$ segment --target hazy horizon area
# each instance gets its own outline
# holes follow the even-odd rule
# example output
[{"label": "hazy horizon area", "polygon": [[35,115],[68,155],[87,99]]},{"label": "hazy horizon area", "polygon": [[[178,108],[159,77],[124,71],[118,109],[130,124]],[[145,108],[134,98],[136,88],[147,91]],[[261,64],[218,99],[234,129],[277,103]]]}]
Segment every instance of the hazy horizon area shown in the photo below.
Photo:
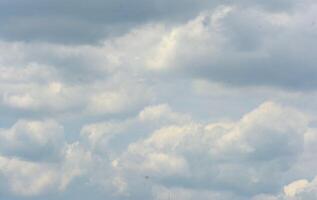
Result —
[{"label": "hazy horizon area", "polygon": [[0,0],[0,200],[220,200],[317,200],[317,1],[311,0],[75,0]]}]

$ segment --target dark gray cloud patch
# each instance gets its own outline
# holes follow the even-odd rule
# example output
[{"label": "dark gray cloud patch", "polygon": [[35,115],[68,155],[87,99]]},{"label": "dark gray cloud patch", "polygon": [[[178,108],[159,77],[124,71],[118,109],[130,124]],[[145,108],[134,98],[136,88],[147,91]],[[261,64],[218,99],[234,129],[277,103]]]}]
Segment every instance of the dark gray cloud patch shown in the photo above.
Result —
[{"label": "dark gray cloud patch", "polygon": [[152,22],[174,23],[183,22],[192,18],[200,12],[207,9],[211,9],[223,4],[230,4],[246,6],[255,6],[270,10],[288,10],[291,6],[293,1],[280,1],[276,2],[268,1],[248,1],[244,0],[238,1],[222,1],[218,0],[208,1],[180,0],[182,1],[154,0],[149,1],[143,0],[134,0],[130,1],[118,0],[109,0],[105,1],[99,0],[85,1],[65,0],[67,1],[57,0],[38,0],[30,1],[14,0],[10,1],[6,0],[0,2],[0,37],[7,40],[32,41],[44,41],[75,44],[82,43],[92,43],[97,42],[105,37],[109,37],[123,33],[131,28],[145,23]]},{"label": "dark gray cloud patch", "polygon": [[59,0],[55,1],[49,0],[42,1],[38,0],[32,1],[25,1],[16,0],[12,1],[0,1],[0,8],[1,12],[0,19],[2,25],[0,29],[0,37],[10,40],[15,40],[30,41],[34,40],[73,43],[86,43],[95,42],[105,37],[115,35],[123,32],[132,27],[143,23],[160,20],[164,20],[168,22],[183,21],[195,16],[201,9],[215,3],[205,1],[197,2],[192,0],[172,1],[147,1],[141,0],[125,1],[121,0],[117,1],[107,1],[95,0],[87,2],[70,0],[64,1]]}]

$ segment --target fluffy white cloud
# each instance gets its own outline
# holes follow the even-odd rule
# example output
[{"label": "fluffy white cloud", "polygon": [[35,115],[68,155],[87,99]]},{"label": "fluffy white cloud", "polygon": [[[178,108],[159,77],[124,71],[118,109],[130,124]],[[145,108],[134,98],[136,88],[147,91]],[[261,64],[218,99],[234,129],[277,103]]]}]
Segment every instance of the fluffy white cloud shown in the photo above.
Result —
[{"label": "fluffy white cloud", "polygon": [[140,84],[133,80],[125,80],[123,76],[122,77],[114,78],[109,81],[102,81],[95,83],[80,85],[74,85],[52,80],[45,83],[29,83],[22,84],[18,82],[5,82],[3,86],[0,89],[2,98],[1,98],[0,103],[4,106],[17,111],[23,111],[41,113],[62,114],[64,113],[90,115],[105,115],[122,113],[132,111],[151,101],[153,95],[150,89]]},{"label": "fluffy white cloud", "polygon": [[293,197],[297,194],[301,192],[306,188],[309,183],[307,180],[299,180],[297,181],[296,181],[284,187],[284,193],[289,197]]},{"label": "fluffy white cloud", "polygon": [[288,184],[289,185],[284,186],[283,190],[284,191],[277,195],[260,195],[253,199],[258,200],[264,200],[268,199],[277,200],[312,200],[317,198],[317,191],[316,178],[315,178],[311,181],[309,181],[305,179],[297,180]]},{"label": "fluffy white cloud", "polygon": [[[29,161],[16,157],[12,157],[0,156],[0,190],[6,190],[2,193],[6,195],[11,194],[18,197],[33,197],[55,193],[60,193],[65,191],[74,178],[79,177],[87,173],[90,168],[91,161],[91,157],[90,153],[85,151],[79,144],[74,143],[66,146],[61,160],[53,162],[33,161]],[[33,146],[29,146],[30,150]]]},{"label": "fluffy white cloud", "polygon": [[171,123],[175,124],[179,123],[183,123],[187,121],[189,122],[190,120],[190,116],[179,113],[172,111],[169,105],[165,104],[159,104],[161,105],[151,106],[145,107],[139,114],[139,119],[143,122],[154,122],[162,124],[167,123]]},{"label": "fluffy white cloud", "polygon": [[87,145],[91,151],[97,150],[102,151],[108,150],[108,145],[109,147],[112,138],[121,133],[128,130],[129,124],[128,122],[117,123],[115,122],[105,122],[103,123],[98,123],[86,125],[82,128],[81,133],[81,138],[83,143]]},{"label": "fluffy white cloud", "polygon": [[17,195],[27,196],[38,195],[44,192],[48,191],[52,188],[56,187],[58,179],[58,173],[53,169],[47,165],[43,164],[39,164],[26,161],[19,160],[14,158],[8,158],[0,156],[0,172],[2,178],[1,183],[5,182],[5,183],[9,189],[9,191]]},{"label": "fluffy white cloud", "polygon": [[[0,63],[1,74],[0,79],[1,84],[0,89],[1,104],[11,109],[19,111],[20,110],[29,112],[59,114],[63,113],[97,115],[114,114],[126,112],[130,112],[142,106],[153,99],[153,93],[149,87],[143,83],[137,72],[132,70],[137,64],[129,66],[130,60],[134,55],[130,55],[133,51],[134,46],[128,47],[124,46],[127,40],[130,46],[133,39],[128,34],[127,39],[123,37],[118,39],[110,40],[100,47],[83,45],[74,47],[70,46],[38,43],[14,43],[0,42],[0,51],[4,53]],[[139,45],[140,50],[145,46]],[[121,71],[123,67],[127,71]],[[140,37],[145,36],[141,33]],[[117,47],[121,49],[116,50]]]},{"label": "fluffy white cloud", "polygon": [[[302,114],[295,110],[283,107],[271,102],[262,105],[252,112],[247,114],[239,121],[230,123],[202,124],[192,122],[188,124],[166,126],[157,130],[148,138],[129,145],[128,149],[118,161],[118,167],[133,173],[148,175],[154,177],[156,181],[163,184],[168,182],[174,180],[174,184],[181,186],[200,183],[199,187],[205,188],[209,187],[214,188],[220,187],[225,188],[229,191],[234,191],[239,194],[253,194],[260,191],[273,192],[282,187],[285,182],[285,178],[283,174],[291,168],[303,151],[304,141],[304,134],[306,130],[308,119]],[[184,181],[175,181],[179,179]]]},{"label": "fluffy white cloud", "polygon": [[86,172],[89,168],[91,159],[91,155],[82,148],[79,143],[67,144],[65,139],[63,127],[53,120],[39,121],[32,121],[20,120],[10,128],[0,130],[0,190],[9,189],[3,193],[15,194],[13,196],[34,196],[43,195],[58,191],[63,191],[71,182],[73,178],[80,176]]},{"label": "fluffy white cloud", "polygon": [[65,144],[63,127],[56,122],[52,120],[40,121],[32,121],[20,120],[14,124],[10,129],[4,129],[0,130],[0,152],[5,155],[17,157],[30,160],[37,160],[58,159],[61,155],[63,148]]},{"label": "fluffy white cloud", "polygon": [[150,101],[152,95],[149,89],[140,84],[133,82],[126,81],[122,83],[117,85],[110,84],[103,90],[98,88],[99,92],[94,93],[88,100],[87,106],[85,111],[89,114],[104,114],[121,113],[125,111],[130,111],[139,107],[140,107]]},{"label": "fluffy white cloud", "polygon": [[285,199],[290,200],[294,199],[299,200],[309,200],[316,199],[317,197],[317,189],[316,178],[310,182],[306,180],[299,180],[292,183],[284,187]]},{"label": "fluffy white cloud", "polygon": [[[147,107],[136,116],[125,121],[112,121],[87,125],[81,129],[81,140],[71,144],[64,143],[64,147],[52,144],[63,144],[64,139],[59,138],[64,130],[56,122],[48,121],[39,122],[21,121],[15,124],[12,128],[2,131],[2,137],[12,138],[5,143],[9,146],[18,142],[18,136],[30,138],[19,142],[23,151],[30,152],[36,148],[43,153],[43,145],[61,150],[60,159],[48,162],[44,159],[40,160],[36,159],[24,160],[29,158],[22,154],[5,154],[7,149],[1,149],[1,173],[4,178],[2,182],[13,194],[31,196],[45,194],[50,191],[67,191],[71,184],[75,184],[76,177],[84,177],[90,184],[110,192],[109,197],[116,198],[137,198],[142,190],[144,181],[148,181],[150,190],[146,198],[155,199],[160,198],[164,199],[172,187],[173,194],[179,197],[190,199],[197,194],[202,194],[201,198],[237,199],[250,198],[260,199],[279,198],[294,198],[299,195],[314,195],[314,190],[305,188],[313,188],[313,182],[299,181],[289,184],[290,176],[308,176],[295,168],[306,166],[302,159],[313,150],[309,147],[311,141],[306,138],[311,137],[316,133],[311,129],[307,130],[310,118],[302,113],[290,108],[271,102],[266,102],[236,122],[200,123],[194,121],[187,116],[173,111],[167,104]],[[144,133],[137,137],[125,142],[120,139],[136,131]],[[259,195],[263,193],[273,193],[284,190],[285,194],[278,196]],[[115,146],[118,140],[123,142],[120,148]],[[154,130],[149,136],[148,130]],[[29,166],[25,172],[23,166]],[[34,176],[38,171],[41,176]],[[218,188],[222,188],[222,192],[218,192]],[[166,192],[156,192],[162,189]],[[33,147],[28,149],[25,145]]]}]

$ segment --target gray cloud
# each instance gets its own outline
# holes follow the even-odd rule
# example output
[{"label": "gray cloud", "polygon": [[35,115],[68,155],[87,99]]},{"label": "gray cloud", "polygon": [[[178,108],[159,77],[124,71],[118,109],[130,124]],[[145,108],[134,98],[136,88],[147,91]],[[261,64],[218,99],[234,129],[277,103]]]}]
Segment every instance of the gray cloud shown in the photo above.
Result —
[{"label": "gray cloud", "polygon": [[163,200],[172,195],[175,199],[264,200],[284,200],[315,199],[317,166],[315,159],[317,147],[316,111],[317,107],[315,46],[317,29],[315,23],[317,4],[312,0],[297,1],[293,0],[225,0],[209,1],[205,0],[157,1],[136,0],[126,1],[36,0],[32,1],[14,0],[2,0],[0,4],[0,132],[0,196],[5,199],[20,200],[28,199],[37,200],[89,199],[138,200],[142,199]]},{"label": "gray cloud", "polygon": [[60,42],[73,44],[80,43],[95,43],[104,38],[116,35],[126,31],[134,26],[150,22],[163,22],[169,24],[185,21],[197,15],[201,10],[210,9],[221,4],[236,4],[246,6],[252,4],[265,9],[273,10],[288,10],[292,5],[292,1],[251,1],[247,0],[235,1],[222,1],[218,0],[208,1],[201,1],[185,0],[179,1],[155,0],[149,1],[141,0],[125,1],[121,0],[117,1],[109,0],[108,1],[94,0],[89,2],[69,0],[65,1],[58,0],[54,1],[48,0],[42,1],[38,0],[32,1],[13,0],[13,1],[4,0],[0,2],[1,13],[0,16],[0,21],[2,25],[0,29],[0,37],[10,40],[35,41],[43,41]]},{"label": "gray cloud", "polygon": [[44,41],[51,41],[71,43],[86,43],[95,42],[108,36],[115,35],[136,25],[148,22],[165,19],[180,20],[185,20],[195,15],[199,10],[210,4],[206,1],[198,2],[190,0],[184,0],[179,2],[171,1],[145,1],[141,0],[125,1],[106,1],[94,0],[89,2],[69,0],[65,1],[52,1],[48,0],[44,1],[34,1],[30,2],[15,0],[17,1],[1,1],[0,5],[1,9],[1,22],[0,37],[12,40],[33,41],[31,40]]},{"label": "gray cloud", "polygon": [[307,6],[301,7],[293,13],[278,12],[274,13],[252,7],[243,9],[232,6],[227,7],[220,7],[214,11],[209,12],[203,14],[183,25],[168,32],[158,45],[156,54],[153,60],[153,68],[161,70],[167,70],[185,74],[191,78],[194,77],[207,79],[213,82],[217,82],[231,86],[259,86],[278,87],[293,90],[314,90],[317,84],[314,77],[316,73],[314,54],[316,45],[316,27],[314,24],[316,6],[309,7]]}]

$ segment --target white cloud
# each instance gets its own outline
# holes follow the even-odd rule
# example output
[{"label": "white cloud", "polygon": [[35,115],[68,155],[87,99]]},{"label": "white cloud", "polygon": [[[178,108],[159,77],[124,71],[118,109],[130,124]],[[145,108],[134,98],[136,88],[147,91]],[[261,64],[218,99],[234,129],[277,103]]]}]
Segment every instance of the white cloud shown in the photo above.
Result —
[{"label": "white cloud", "polygon": [[4,178],[0,182],[6,181],[10,191],[15,194],[19,196],[29,196],[38,195],[49,190],[57,184],[58,177],[57,176],[57,171],[44,164],[39,164],[26,161],[23,161],[13,158],[12,159],[0,156],[0,171]]},{"label": "white cloud", "polygon": [[120,113],[133,110],[147,103],[151,98],[151,93],[149,89],[137,83],[127,81],[127,83],[123,83],[115,85],[111,88],[111,83],[105,88],[98,88],[99,92],[94,93],[88,100],[87,106],[85,111],[89,114],[107,114]]},{"label": "white cloud", "polygon": [[83,148],[82,145],[77,142],[71,144],[68,144],[64,152],[64,158],[58,169],[60,179],[58,189],[63,191],[67,190],[67,188],[74,178],[86,175],[91,169],[93,164],[93,159],[91,153]]},{"label": "white cloud", "polygon": [[[61,193],[66,190],[69,185],[77,177],[83,176],[89,170],[91,170],[91,165],[92,159],[90,153],[85,151],[77,142],[66,146],[63,152],[63,157],[58,161],[51,162],[35,161],[29,161],[16,157],[10,157],[0,156],[0,172],[1,176],[0,185],[1,190],[8,188],[5,192],[20,197],[32,197],[41,196],[54,193]],[[28,147],[32,149],[32,146]]]},{"label": "white cloud", "polygon": [[[5,199],[45,198],[50,199],[113,199],[117,200],[166,199],[172,192],[174,199],[301,200],[316,199],[317,149],[316,108],[315,48],[316,38],[316,3],[310,0],[300,2],[284,0],[278,1],[256,1],[244,0],[193,4],[191,0],[181,2],[169,1],[117,3],[113,13],[103,12],[88,19],[81,9],[89,10],[93,8],[113,8],[113,2],[100,3],[92,2],[83,7],[79,4],[73,7],[74,12],[60,13],[56,22],[42,24],[48,19],[38,18],[46,15],[46,6],[34,15],[26,17],[24,25],[19,12],[1,12],[0,22],[6,22],[8,13],[15,14],[5,28],[9,30],[0,31],[0,194]],[[21,13],[25,15],[42,3],[23,3]],[[21,30],[21,36],[4,37],[3,33],[12,30]],[[105,23],[111,23],[109,30],[105,30],[104,18],[119,14],[123,18],[107,19]],[[60,27],[61,23],[72,34],[64,35],[64,29],[54,32],[50,27]],[[87,32],[99,43],[90,43],[82,38]],[[128,7],[137,11],[131,20],[129,13],[120,9]],[[17,2],[12,1],[0,5],[15,7]],[[65,2],[54,1],[53,6],[63,7]],[[83,23],[91,27],[79,33],[71,29],[83,30]],[[30,27],[40,32],[29,31],[33,36],[24,35]],[[56,13],[49,11],[49,19],[56,19]],[[104,31],[113,33],[106,36]],[[12,41],[22,37],[22,41]],[[41,30],[35,28],[40,24]]]},{"label": "white cloud", "polygon": [[0,176],[1,174],[0,187],[1,191],[8,187],[8,191],[4,193],[14,194],[14,196],[36,196],[49,194],[53,192],[59,192],[64,191],[74,178],[83,175],[90,168],[91,156],[89,152],[85,151],[81,145],[77,143],[69,144],[65,140],[63,127],[53,120],[39,121],[18,120],[10,129],[0,129]]},{"label": "white cloud", "polygon": [[[245,194],[249,197],[256,195],[255,199],[270,198],[258,194],[265,193],[273,193],[281,189],[288,183],[290,174],[299,172],[292,170],[294,166],[298,165],[297,161],[306,153],[306,145],[308,118],[302,113],[293,109],[271,102],[266,102],[254,110],[235,122],[203,123],[195,122],[186,115],[174,112],[167,104],[147,107],[136,116],[125,121],[96,123],[84,126],[81,131],[81,140],[71,144],[66,144],[60,137],[63,133],[62,127],[55,122],[49,121],[19,121],[12,128],[2,131],[2,137],[6,136],[8,146],[12,147],[16,151],[20,149],[10,145],[19,142],[17,136],[31,139],[23,141],[19,147],[22,152],[32,152],[35,148],[44,153],[43,148],[49,147],[61,150],[60,159],[51,161],[32,159],[27,161],[24,154],[12,153],[12,158],[2,149],[2,164],[0,168],[6,181],[1,183],[9,187],[11,192],[20,196],[30,196],[46,194],[50,191],[67,191],[70,185],[75,183],[76,177],[86,177],[93,186],[103,188],[111,194],[120,197],[132,197],[136,194],[132,190],[141,192],[143,182],[140,177],[149,176],[151,183],[149,187],[156,185],[165,188],[170,185],[176,188],[174,192],[183,198],[188,199],[199,193],[194,187],[201,191],[202,198],[217,198],[221,199],[242,198]],[[112,148],[112,143],[123,136],[135,131],[146,131],[155,129],[149,136],[142,135],[127,143],[119,149]],[[290,196],[306,194],[306,188],[313,184],[306,182],[298,186],[296,182],[284,187],[286,192]],[[154,192],[152,198],[165,198],[163,192],[161,197]],[[18,167],[8,168],[9,163],[15,163]],[[29,171],[24,171],[22,166],[28,166]],[[41,176],[33,176],[39,170]],[[217,191],[219,187],[223,188],[223,192]],[[64,146],[51,146],[64,143]],[[165,117],[167,118],[165,122],[160,121]],[[29,151],[25,145],[32,147]],[[139,130],[142,125],[144,130]],[[13,175],[14,170],[17,175]]]},{"label": "white cloud", "polygon": [[[127,36],[112,40],[107,41],[101,47],[86,45],[74,46],[48,44],[44,43],[14,43],[2,42],[0,46],[0,51],[3,51],[4,56],[0,63],[0,69],[1,73],[0,77],[1,87],[0,85],[1,104],[14,110],[32,111],[44,113],[62,113],[69,112],[72,114],[76,114],[80,113],[92,115],[114,114],[133,110],[150,101],[153,95],[150,89],[147,85],[143,84],[141,79],[133,69],[138,63],[133,64],[129,61],[138,55],[129,55],[135,52],[132,42],[135,40],[129,34]],[[140,51],[144,46],[139,46]],[[142,33],[139,37],[145,37]],[[127,42],[130,46],[125,46]],[[132,32],[131,35],[137,35]]]},{"label": "white cloud", "polygon": [[254,200],[264,200],[268,199],[277,200],[312,200],[317,198],[317,189],[316,178],[315,178],[311,181],[309,181],[305,179],[296,180],[292,182],[285,186],[284,186],[283,190],[284,191],[279,194],[275,195],[260,195]]},{"label": "white cloud", "polygon": [[[145,139],[130,145],[127,151],[118,161],[118,167],[122,169],[127,170],[131,173],[146,174],[156,178],[159,182],[164,183],[164,179],[176,179],[181,176],[185,181],[198,180],[202,185],[199,187],[220,187],[227,188],[234,191],[238,194],[247,193],[252,194],[261,191],[273,191],[277,188],[282,187],[285,182],[283,175],[285,171],[289,171],[296,162],[303,150],[304,142],[304,135],[308,121],[302,113],[279,105],[272,102],[268,102],[251,112],[247,114],[240,120],[236,122],[230,123],[206,124],[206,125],[193,122],[180,125],[170,125],[155,131],[152,135]],[[180,186],[185,183],[177,182]],[[240,182],[244,182],[243,186]]]},{"label": "white cloud", "polygon": [[96,150],[108,150],[109,143],[112,138],[121,133],[127,130],[129,126],[129,122],[121,122],[123,123],[117,122],[105,122],[101,123],[98,123],[86,125],[81,129],[81,138],[83,143],[89,146],[89,149],[93,151]]},{"label": "white cloud", "polygon": [[300,180],[296,181],[284,187],[284,191],[285,195],[289,197],[293,197],[297,194],[301,192],[306,188],[309,183],[307,180]]},{"label": "white cloud", "polygon": [[64,145],[64,134],[63,127],[56,122],[52,120],[40,121],[32,121],[20,120],[14,124],[10,129],[4,129],[0,130],[0,152],[6,155],[18,157],[25,159],[35,160],[58,159],[61,155]]},{"label": "white cloud", "polygon": [[168,123],[166,122],[173,123],[183,123],[187,121],[190,121],[190,116],[179,113],[172,111],[169,105],[165,104],[159,104],[161,105],[149,106],[144,108],[139,114],[139,119],[143,122],[149,122]]}]

